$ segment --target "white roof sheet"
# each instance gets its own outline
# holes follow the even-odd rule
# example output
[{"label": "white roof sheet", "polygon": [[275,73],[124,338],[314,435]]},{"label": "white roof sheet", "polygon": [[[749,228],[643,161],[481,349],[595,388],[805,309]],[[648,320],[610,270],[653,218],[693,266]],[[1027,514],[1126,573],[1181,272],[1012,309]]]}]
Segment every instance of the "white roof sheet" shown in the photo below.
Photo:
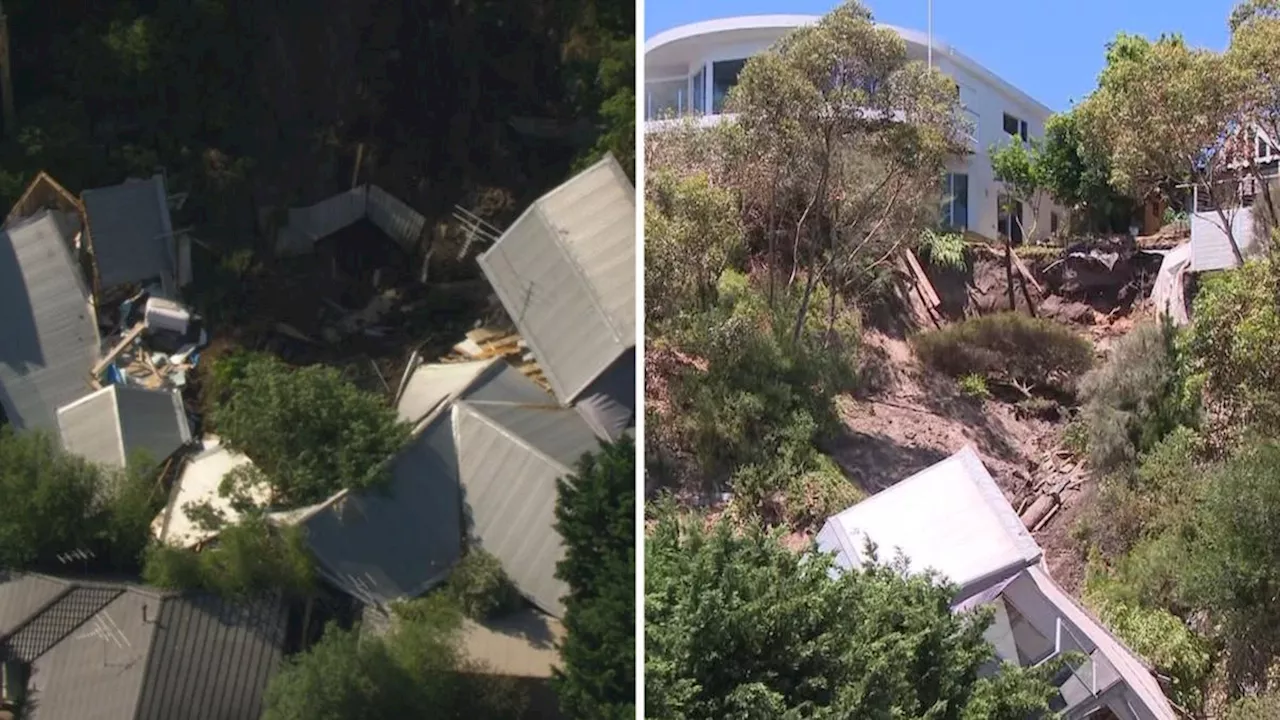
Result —
[{"label": "white roof sheet", "polygon": [[[211,537],[217,533],[201,529],[188,517],[183,508],[187,503],[209,502],[212,507],[223,512],[228,522],[235,522],[238,518],[228,499],[219,496],[218,489],[224,476],[233,469],[251,463],[250,458],[223,447],[217,437],[209,436],[204,439],[204,450],[189,460],[183,469],[172,490],[169,504],[153,525],[153,532],[160,541],[183,547],[193,546]],[[255,500],[265,503],[267,498],[264,490]]]},{"label": "white roof sheet", "polygon": [[866,540],[876,543],[880,561],[888,561],[900,551],[908,558],[912,572],[934,569],[961,588],[962,595],[985,583],[997,581],[1036,562],[1043,554],[971,447],[966,446],[961,451],[888,489],[828,519],[817,541],[822,550],[838,553],[840,564],[846,567],[862,563]]},{"label": "white roof sheet", "polygon": [[494,364],[495,360],[483,360],[475,362],[423,364],[413,370],[397,402],[397,413],[402,422],[417,424],[432,415],[449,401],[457,397],[471,385],[485,369]]}]

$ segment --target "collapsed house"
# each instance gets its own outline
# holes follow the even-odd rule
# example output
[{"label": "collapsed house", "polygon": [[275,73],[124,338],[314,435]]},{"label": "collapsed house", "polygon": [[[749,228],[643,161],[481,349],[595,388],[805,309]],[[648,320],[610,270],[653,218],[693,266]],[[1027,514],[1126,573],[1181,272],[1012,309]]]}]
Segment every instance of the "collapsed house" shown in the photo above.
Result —
[{"label": "collapsed house", "polygon": [[[8,214],[0,241],[0,289],[6,342],[0,352],[0,411],[14,430],[42,430],[57,433],[66,449],[111,467],[122,467],[128,454],[141,449],[159,464],[190,440],[191,434],[180,394],[163,391],[165,382],[140,383],[151,390],[123,387],[136,379],[110,363],[121,351],[140,344],[144,329],[163,335],[165,322],[150,320],[179,289],[191,279],[189,238],[173,230],[163,176],[85,191],[78,199],[46,174],[40,172]],[[146,297],[148,305],[137,309],[151,321],[127,332],[124,327],[135,300]],[[103,347],[104,339],[112,339],[116,347],[110,351]],[[111,386],[103,389],[104,371]]]},{"label": "collapsed house", "polygon": [[18,709],[27,720],[88,718],[144,720],[246,718],[261,716],[266,689],[285,653],[289,612],[277,598],[233,603],[210,594],[161,591],[132,584],[68,580],[42,574],[0,574],[0,716]]},{"label": "collapsed house", "polygon": [[817,538],[818,548],[834,554],[839,568],[850,569],[865,563],[868,540],[878,548],[881,561],[901,552],[913,573],[934,569],[959,589],[951,606],[957,613],[984,606],[993,606],[996,618],[984,635],[996,650],[996,660],[1026,667],[1040,665],[1071,651],[1083,654],[1084,663],[1064,669],[1054,680],[1059,690],[1050,707],[1068,720],[1109,717],[1125,720],[1173,720],[1177,717],[1148,666],[1052,580],[1042,562],[1042,551],[1008,503],[972,447],[968,447],[827,520]]}]

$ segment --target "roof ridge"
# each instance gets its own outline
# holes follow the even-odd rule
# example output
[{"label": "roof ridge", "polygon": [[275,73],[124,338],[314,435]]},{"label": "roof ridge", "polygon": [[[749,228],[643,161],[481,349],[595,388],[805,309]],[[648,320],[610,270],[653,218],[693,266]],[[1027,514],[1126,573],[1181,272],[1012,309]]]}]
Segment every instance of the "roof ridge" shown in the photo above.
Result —
[{"label": "roof ridge", "polygon": [[[532,452],[545,461],[563,470],[565,475],[573,475],[573,469],[560,462],[522,436],[518,434],[478,408],[473,403],[459,402],[454,405],[454,413],[460,410],[468,411],[483,422],[517,444]],[[464,451],[461,442],[457,442],[459,456]],[[455,435],[457,434],[456,421],[455,423]]]}]

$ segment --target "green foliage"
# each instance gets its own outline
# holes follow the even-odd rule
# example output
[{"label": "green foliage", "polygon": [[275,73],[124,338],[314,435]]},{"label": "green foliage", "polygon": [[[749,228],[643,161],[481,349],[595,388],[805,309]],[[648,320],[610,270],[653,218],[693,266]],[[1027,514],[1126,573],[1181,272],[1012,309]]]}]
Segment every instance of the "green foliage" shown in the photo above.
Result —
[{"label": "green foliage", "polygon": [[1080,531],[1088,545],[1098,550],[1107,558],[1117,558],[1129,551],[1145,538],[1151,538],[1175,529],[1191,511],[1199,492],[1199,475],[1195,466],[1201,443],[1194,431],[1185,427],[1178,427],[1144,453],[1137,467],[1101,477],[1098,497],[1086,510]]},{"label": "green foliage", "polygon": [[1269,720],[1280,716],[1280,693],[1272,693],[1264,695],[1243,698],[1233,703],[1228,709],[1223,720]]},{"label": "green foliage", "polygon": [[980,679],[977,671],[994,653],[981,635],[990,621],[990,613],[952,614],[949,606],[954,588],[936,584],[931,576],[904,576],[902,568],[875,564],[832,577],[833,559],[812,549],[796,554],[755,526],[736,535],[725,522],[707,532],[700,517],[684,520],[666,511],[646,539],[646,654],[645,683],[646,711],[655,717],[678,718],[937,717],[970,720],[1021,720],[1045,709],[1054,691],[1043,674],[1057,669],[1023,670],[1006,664],[994,676]]},{"label": "green foliage", "polygon": [[1203,707],[1208,679],[1212,669],[1211,643],[1190,629],[1182,620],[1163,609],[1140,606],[1126,602],[1123,589],[1118,588],[1115,579],[1094,569],[1087,575],[1084,596],[1085,603],[1094,611],[1105,626],[1115,633],[1133,650],[1171,680],[1170,699],[1182,707],[1197,710]]},{"label": "green foliage", "polygon": [[1214,274],[1207,277],[1193,303],[1192,321],[1186,344],[1193,368],[1208,395],[1210,407],[1221,411],[1235,426],[1254,426],[1270,430],[1280,425],[1280,307],[1276,306],[1277,282],[1267,260],[1256,260],[1227,273]]},{"label": "green foliage", "polygon": [[991,398],[991,394],[984,375],[976,373],[972,373],[963,376],[959,379],[958,384],[961,392],[967,396],[982,400]]},{"label": "green foliage", "polygon": [[1044,187],[1056,201],[1068,207],[1082,211],[1086,229],[1101,231],[1115,230],[1126,231],[1136,203],[1111,188],[1111,167],[1098,138],[1089,135],[1082,126],[1079,110],[1074,110],[1064,113],[1054,114],[1046,121],[1044,141],[1040,151],[1039,164]]},{"label": "green foliage", "polygon": [[936,330],[912,336],[911,343],[918,357],[926,364],[949,376],[958,378],[977,373],[991,379],[1028,383],[1068,391],[1077,377],[1090,368],[1093,356],[1091,345],[1086,339],[1057,323],[1012,312],[973,318]]},{"label": "green foliage", "polygon": [[292,508],[324,500],[342,488],[366,488],[384,478],[384,464],[407,440],[408,428],[397,420],[395,412],[380,397],[361,391],[343,378],[336,369],[319,365],[293,369],[273,357],[252,356],[227,371],[215,370],[215,376],[229,379],[229,399],[214,409],[212,421],[228,446],[249,456],[265,475],[273,491],[272,505]]},{"label": "green foliage", "polygon": [[1032,222],[1031,226],[1023,228],[1024,237],[1029,241],[1036,240],[1038,209],[1047,183],[1043,167],[1041,142],[1033,137],[1024,142],[1020,137],[1010,136],[1004,145],[993,146],[988,151],[994,179],[1002,183],[1010,200],[1019,200],[1030,204]]},{"label": "green foliage", "polygon": [[580,461],[573,476],[559,481],[555,526],[566,546],[565,556],[557,566],[556,576],[569,586],[564,621],[567,633],[559,648],[563,667],[556,670],[553,682],[563,712],[567,718],[623,719],[635,717],[635,487],[636,451],[632,439],[625,438]]},{"label": "green foliage", "polygon": [[789,326],[797,298],[779,299],[776,307],[770,309],[759,288],[749,283],[722,294],[722,306],[698,319],[700,323],[688,332],[695,344],[689,349],[707,362],[705,371],[689,368],[672,380],[671,388],[674,410],[670,420],[684,447],[689,448],[708,477],[729,472],[737,506],[746,513],[757,513],[780,489],[806,506],[814,488],[831,487],[840,471],[824,461],[815,446],[838,426],[833,397],[852,384],[852,367],[837,347],[825,347],[820,340],[822,318],[810,315],[808,329],[797,342],[792,339]]},{"label": "green foliage", "polygon": [[966,244],[962,233],[941,232],[930,229],[926,229],[920,236],[920,248],[924,257],[932,264],[943,269],[963,270],[966,266],[965,252]]},{"label": "green foliage", "polygon": [[1207,611],[1213,618],[1229,656],[1228,675],[1239,686],[1265,682],[1270,667],[1280,650],[1280,607],[1274,602],[1275,588],[1280,587],[1280,546],[1275,541],[1280,523],[1280,443],[1266,442],[1248,446],[1208,474],[1204,494],[1192,520],[1186,560],[1178,574],[1180,597],[1189,606]]},{"label": "green foliage", "polygon": [[522,601],[518,591],[504,570],[500,560],[491,554],[478,547],[471,547],[452,570],[445,588],[446,594],[453,600],[466,616],[476,620],[485,620],[499,617],[519,609]]},{"label": "green foliage", "polygon": [[0,569],[58,566],[56,556],[77,549],[92,551],[111,569],[131,572],[136,569],[150,533],[150,524],[165,498],[156,488],[152,464],[141,457],[131,458],[128,470],[116,470],[97,466],[65,451],[54,436],[36,431],[15,435],[8,426],[0,427],[0,496],[4,509],[0,516]]},{"label": "green foliage", "polygon": [[743,231],[736,201],[731,191],[713,186],[705,173],[680,179],[668,171],[648,175],[646,180],[645,277],[646,322],[652,326],[682,313],[708,311],[717,301],[717,286],[735,251],[741,244]]},{"label": "green foliage", "polygon": [[1080,394],[1084,404],[1080,417],[1089,429],[1088,445],[1090,461],[1094,468],[1104,473],[1130,466],[1136,462],[1139,453],[1147,451],[1178,425],[1194,425],[1198,419],[1195,398],[1188,398],[1184,390],[1183,362],[1175,342],[1175,329],[1166,321],[1162,324],[1149,323],[1140,325],[1117,342],[1108,361],[1085,375],[1080,384]]},{"label": "green foliage", "polygon": [[316,581],[314,568],[302,529],[298,527],[274,527],[259,513],[251,513],[238,522],[222,527],[214,543],[200,551],[153,543],[145,552],[143,576],[147,583],[159,587],[208,590],[226,597],[244,597],[277,589],[293,596],[304,596],[312,591]]},{"label": "green foliage", "polygon": [[66,454],[52,436],[40,433],[13,434],[10,428],[3,426],[0,430],[0,497],[4,498],[4,511],[0,515],[0,568],[19,568],[52,561],[57,554],[95,545],[98,514],[97,497],[101,483],[101,473],[96,467],[77,457]]},{"label": "green foliage", "polygon": [[466,717],[481,720],[502,720],[522,717],[525,699],[504,679],[484,675],[466,659],[461,646],[462,614],[442,598],[435,596],[415,600],[397,609],[395,626],[384,638],[328,626],[322,639],[306,651],[290,657],[268,685],[263,720],[346,720],[430,717]]}]

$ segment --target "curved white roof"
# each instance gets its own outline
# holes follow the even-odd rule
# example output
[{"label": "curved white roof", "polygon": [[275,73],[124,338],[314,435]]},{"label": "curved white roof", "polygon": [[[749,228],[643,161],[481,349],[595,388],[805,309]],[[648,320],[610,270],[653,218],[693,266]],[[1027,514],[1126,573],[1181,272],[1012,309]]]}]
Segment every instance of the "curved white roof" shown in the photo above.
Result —
[{"label": "curved white roof", "polygon": [[[714,42],[712,36],[720,35],[749,34],[753,31],[772,30],[786,31],[816,23],[823,16],[794,14],[777,14],[773,15],[752,15],[713,19],[674,27],[652,36],[645,44],[645,56],[670,46],[704,37],[708,43]],[[879,27],[892,30],[910,44],[926,47],[932,46],[935,55],[943,57],[1016,100],[1048,114],[1053,113],[1051,109],[1001,78],[975,61],[935,37],[931,40],[927,34],[913,29],[878,23]]]}]

